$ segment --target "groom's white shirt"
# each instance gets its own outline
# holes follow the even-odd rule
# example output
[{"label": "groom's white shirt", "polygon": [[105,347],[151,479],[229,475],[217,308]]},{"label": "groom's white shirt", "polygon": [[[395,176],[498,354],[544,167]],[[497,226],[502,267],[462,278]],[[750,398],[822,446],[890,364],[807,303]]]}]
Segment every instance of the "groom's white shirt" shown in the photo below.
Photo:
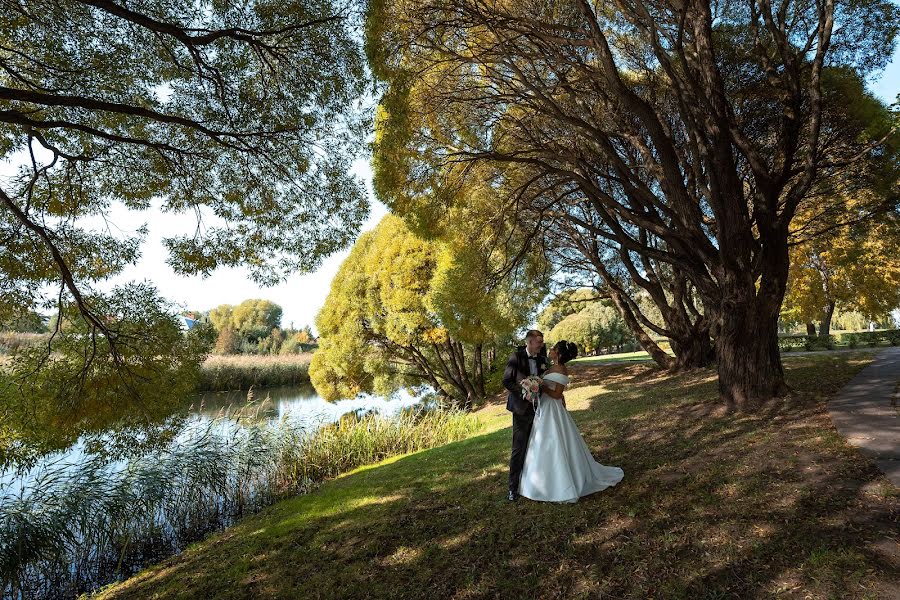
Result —
[{"label": "groom's white shirt", "polygon": [[530,372],[531,376],[538,376],[538,356],[534,356],[528,355],[528,360]]}]

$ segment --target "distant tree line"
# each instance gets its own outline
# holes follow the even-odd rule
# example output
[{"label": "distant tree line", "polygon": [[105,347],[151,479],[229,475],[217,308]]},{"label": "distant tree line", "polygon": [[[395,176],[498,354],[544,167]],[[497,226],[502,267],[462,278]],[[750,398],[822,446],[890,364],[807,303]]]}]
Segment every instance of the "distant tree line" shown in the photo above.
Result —
[{"label": "distant tree line", "polygon": [[310,326],[305,326],[299,329],[282,327],[281,322],[283,311],[282,307],[272,301],[261,299],[248,299],[235,306],[228,304],[219,305],[200,317],[209,321],[215,330],[217,337],[212,351],[217,354],[252,354],[275,355],[298,354],[314,350],[317,346],[317,341]]}]

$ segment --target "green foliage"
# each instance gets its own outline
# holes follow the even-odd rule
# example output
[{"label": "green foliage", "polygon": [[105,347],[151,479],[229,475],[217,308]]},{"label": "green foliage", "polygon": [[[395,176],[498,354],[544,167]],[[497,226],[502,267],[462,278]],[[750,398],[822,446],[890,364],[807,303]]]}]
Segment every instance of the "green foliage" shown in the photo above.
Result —
[{"label": "green foliage", "polygon": [[900,345],[900,329],[888,329],[877,331],[861,331],[824,336],[818,335],[813,336],[807,335],[785,335],[779,337],[778,344],[781,351],[785,352],[802,348],[808,351],[826,349],[831,351],[839,345],[845,345],[852,349],[856,348],[863,344],[873,347],[881,345]]},{"label": "green foliage", "polygon": [[593,354],[601,350],[621,350],[624,345],[634,341],[634,337],[632,333],[616,310],[603,301],[597,301],[580,305],[578,311],[570,314],[562,319],[546,334],[546,341],[549,346],[561,340],[571,341],[577,344],[581,353]]},{"label": "green foliage", "polygon": [[[291,0],[275,4],[257,0],[223,3],[206,0],[190,5],[153,0],[121,10],[105,3],[39,0],[1,12],[0,45],[17,50],[4,56],[0,156],[9,157],[35,151],[36,165],[27,165],[3,192],[26,213],[24,217],[47,228],[80,283],[108,277],[136,259],[143,231],[125,241],[82,227],[81,218],[104,215],[113,201],[144,212],[152,207],[189,218],[215,215],[219,220],[205,219],[195,234],[165,239],[172,267],[179,273],[209,273],[218,265],[245,266],[258,281],[273,281],[291,272],[314,270],[322,258],[352,242],[368,209],[363,185],[349,171],[359,151],[367,117],[359,108],[366,80],[361,44],[354,30],[355,15],[342,4],[324,0]],[[0,238],[9,239],[0,258],[0,273],[15,285],[0,287],[0,305],[38,293],[36,286],[60,279],[46,240],[26,227],[8,209],[0,212]]]},{"label": "green foliage", "polygon": [[863,343],[873,347],[884,344],[889,344],[895,346],[900,342],[900,329],[889,329],[891,330],[857,332],[853,334],[858,343]]},{"label": "green foliage", "polygon": [[565,290],[553,298],[544,308],[538,316],[536,321],[538,329],[546,333],[551,331],[557,324],[567,317],[582,311],[589,302],[596,300],[597,296],[596,292],[588,288]]},{"label": "green foliage", "polygon": [[539,298],[539,290],[519,295],[509,286],[491,286],[487,274],[490,262],[474,248],[445,240],[426,240],[414,234],[399,217],[387,216],[374,231],[362,236],[341,266],[325,304],[317,318],[320,346],[312,361],[310,376],[319,393],[327,399],[348,398],[363,392],[389,394],[401,388],[430,385],[440,393],[463,402],[473,395],[482,396],[483,376],[492,366],[484,363],[485,350],[509,339],[525,323]]},{"label": "green foliage", "polygon": [[279,354],[286,335],[281,329],[276,327],[271,330],[268,335],[260,339],[256,350],[261,354],[268,354],[275,355]]},{"label": "green foliage", "polygon": [[[65,318],[72,322],[71,336],[58,342],[58,356],[45,362],[32,355],[15,376],[29,378],[28,394],[69,396],[76,419],[86,418],[81,408],[97,409],[117,403],[137,414],[155,414],[192,385],[195,355],[157,313],[153,319],[136,317],[134,328],[117,319],[121,332],[102,331],[109,308],[91,290],[138,261],[147,226],[125,233],[107,221],[112,211],[175,215],[198,226],[188,234],[165,237],[169,265],[179,274],[208,274],[220,266],[244,267],[256,282],[273,283],[292,273],[314,271],[326,256],[351,244],[369,210],[364,184],[350,169],[362,150],[368,117],[361,103],[367,78],[354,8],[329,0],[258,0],[178,2],[155,0],[127,3],[37,0],[4,5],[0,13],[0,158],[17,169],[0,183],[0,323],[6,323],[25,307],[46,312],[66,303]],[[124,344],[121,361],[115,354],[112,335]],[[267,332],[280,324],[271,314],[263,320]],[[249,311],[238,320],[252,322],[256,315]],[[70,397],[83,388],[85,398]]]},{"label": "green foliage", "polygon": [[233,306],[229,304],[222,304],[210,310],[208,317],[210,322],[216,330],[220,332],[224,329],[233,327],[232,322]]},{"label": "green foliage", "polygon": [[40,316],[36,312],[29,310],[16,316],[7,322],[0,322],[0,330],[22,333],[44,333],[48,330]]},{"label": "green foliage", "polygon": [[[900,217],[894,213],[880,215],[879,221],[834,230],[794,246],[791,251],[791,268],[785,300],[782,310],[783,319],[788,322],[826,321],[829,308],[839,307],[843,312],[856,311],[866,320],[881,317],[900,305],[900,261],[896,257],[896,250],[900,242]],[[855,322],[851,328],[858,329],[868,323]],[[813,215],[805,215],[805,219],[812,219]]]},{"label": "green foliage", "polygon": [[[727,402],[778,395],[784,386],[780,376],[753,380],[743,364],[751,360],[761,372],[782,373],[776,356],[746,350],[762,335],[774,343],[776,319],[785,287],[789,225],[800,209],[811,208],[827,226],[834,225],[831,188],[844,192],[894,179],[877,174],[885,164],[895,171],[896,116],[863,88],[866,78],[889,62],[898,30],[896,6],[887,0],[819,4],[788,0],[780,4],[686,3],[660,8],[647,3],[447,2],[407,0],[371,2],[366,17],[367,52],[375,75],[385,83],[376,118],[373,166],[376,195],[414,227],[438,237],[463,231],[478,245],[501,248],[510,262],[540,254],[559,267],[559,278],[605,284],[636,331],[654,318],[631,314],[641,306],[636,290],[645,289],[660,313],[676,350],[704,346],[690,361],[706,363],[708,336],[714,338],[721,356],[743,354],[740,359],[718,361]],[[715,335],[720,326],[740,335]],[[489,208],[478,197],[488,188]],[[662,364],[679,364],[653,353]]]},{"label": "green foliage", "polygon": [[279,353],[283,355],[294,354],[299,354],[310,351],[316,346],[310,329],[307,325],[304,329],[288,335],[281,346]]},{"label": "green foliage", "polygon": [[272,329],[280,327],[283,310],[280,306],[268,300],[260,299],[248,299],[235,307],[231,313],[231,326],[238,332],[247,337],[257,340],[269,334]]},{"label": "green foliage", "polygon": [[893,319],[889,313],[879,314],[868,317],[857,311],[843,311],[838,308],[835,311],[832,321],[832,329],[846,331],[862,331],[868,329],[870,323],[875,323],[875,327],[879,329],[890,329],[894,327]]},{"label": "green foliage", "polygon": [[[283,344],[290,338],[302,333],[299,339],[291,343],[290,349],[286,353],[296,353],[299,347],[297,343],[311,344],[311,331],[293,332],[283,331],[280,326],[283,311],[280,306],[268,300],[260,299],[248,299],[236,306],[224,304],[209,311],[209,320],[218,332],[218,339],[215,350],[216,354],[281,354]],[[303,342],[298,342],[301,337]]]},{"label": "green foliage", "polygon": [[194,394],[201,364],[212,343],[212,329],[200,325],[187,332],[182,332],[174,309],[145,284],[130,284],[115,289],[109,294],[89,297],[95,311],[103,316],[108,333],[101,332],[95,325],[85,322],[74,307],[66,306],[63,314],[71,320],[72,328],[54,337],[49,355],[46,346],[24,348],[14,355],[0,387],[0,402],[5,408],[0,425],[4,445],[0,449],[0,463],[7,464],[14,459],[69,446],[81,435],[98,435],[112,427],[126,428],[161,422],[180,407]]}]

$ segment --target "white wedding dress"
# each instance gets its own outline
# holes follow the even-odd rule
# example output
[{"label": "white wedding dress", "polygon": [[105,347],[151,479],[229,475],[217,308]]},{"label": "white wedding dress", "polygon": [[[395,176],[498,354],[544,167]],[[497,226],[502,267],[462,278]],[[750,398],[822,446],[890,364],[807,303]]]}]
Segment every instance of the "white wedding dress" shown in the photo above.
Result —
[{"label": "white wedding dress", "polygon": [[[528,443],[519,489],[520,495],[532,500],[575,503],[581,497],[600,491],[617,484],[623,479],[624,473],[620,468],[601,465],[594,460],[573,419],[561,402],[545,393],[540,397]],[[568,385],[570,379],[565,375],[553,372],[545,375],[542,381]]]}]

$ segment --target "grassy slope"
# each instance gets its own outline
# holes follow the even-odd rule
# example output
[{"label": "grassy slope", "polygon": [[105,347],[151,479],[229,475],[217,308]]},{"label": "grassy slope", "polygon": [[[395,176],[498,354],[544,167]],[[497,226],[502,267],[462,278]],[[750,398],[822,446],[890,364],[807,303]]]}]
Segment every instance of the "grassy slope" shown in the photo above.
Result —
[{"label": "grassy slope", "polygon": [[715,381],[711,372],[662,377],[648,365],[581,366],[566,399],[589,445],[599,461],[623,467],[627,478],[617,487],[569,505],[504,501],[510,418],[499,404],[482,410],[485,432],[468,440],[365,467],[324,485],[319,492],[281,503],[106,592],[102,598],[319,598],[626,597],[630,598],[815,597],[896,597],[900,590],[890,571],[899,567],[895,536],[900,506],[897,489],[834,432],[823,402],[871,358],[871,353],[797,357],[788,363],[790,383],[798,393],[754,416],[724,415],[715,402]]}]

